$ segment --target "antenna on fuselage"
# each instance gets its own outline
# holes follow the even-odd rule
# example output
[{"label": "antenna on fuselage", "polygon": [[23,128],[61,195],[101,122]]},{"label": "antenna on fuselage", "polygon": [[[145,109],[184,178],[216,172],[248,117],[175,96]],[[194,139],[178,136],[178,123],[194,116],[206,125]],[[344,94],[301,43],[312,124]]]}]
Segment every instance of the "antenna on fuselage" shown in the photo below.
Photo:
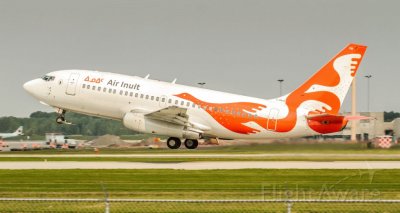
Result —
[{"label": "antenna on fuselage", "polygon": [[177,79],[176,78],[170,83],[175,84],[177,80]]},{"label": "antenna on fuselage", "polygon": [[148,79],[150,76],[150,74],[148,74],[143,78]]}]

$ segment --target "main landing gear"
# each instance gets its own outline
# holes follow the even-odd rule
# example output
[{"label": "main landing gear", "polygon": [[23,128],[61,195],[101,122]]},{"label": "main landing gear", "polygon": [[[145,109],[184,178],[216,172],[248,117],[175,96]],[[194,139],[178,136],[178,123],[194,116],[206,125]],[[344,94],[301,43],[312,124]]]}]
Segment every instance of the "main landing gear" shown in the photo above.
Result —
[{"label": "main landing gear", "polygon": [[186,139],[184,143],[185,147],[188,149],[196,149],[198,146],[198,140],[192,139]]},{"label": "main landing gear", "polygon": [[[172,138],[168,138],[167,142],[167,146],[171,149],[178,149],[181,145],[181,140],[179,138],[171,137]],[[185,147],[188,149],[196,149],[198,146],[198,140],[194,139],[186,139],[184,142]]]}]

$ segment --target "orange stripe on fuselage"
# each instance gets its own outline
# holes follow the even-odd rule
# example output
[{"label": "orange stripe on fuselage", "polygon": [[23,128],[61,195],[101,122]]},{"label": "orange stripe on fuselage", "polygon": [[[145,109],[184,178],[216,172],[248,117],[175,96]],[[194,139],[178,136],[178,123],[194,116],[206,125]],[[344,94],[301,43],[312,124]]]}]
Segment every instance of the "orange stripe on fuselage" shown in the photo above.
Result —
[{"label": "orange stripe on fuselage", "polygon": [[[201,106],[203,110],[204,110],[209,114],[220,124],[226,128],[234,132],[242,134],[250,134],[259,132],[259,130],[243,125],[248,122],[254,122],[263,127],[266,125],[266,119],[258,116],[256,117],[253,115],[258,111],[263,109],[267,107],[261,104],[246,102],[222,103],[211,103],[202,101],[187,93],[182,93],[175,96],[192,102],[196,104]],[[224,113],[228,111],[231,113]],[[220,112],[222,108],[223,112]],[[250,113],[253,116],[249,116]],[[231,112],[234,111],[234,113]]]}]

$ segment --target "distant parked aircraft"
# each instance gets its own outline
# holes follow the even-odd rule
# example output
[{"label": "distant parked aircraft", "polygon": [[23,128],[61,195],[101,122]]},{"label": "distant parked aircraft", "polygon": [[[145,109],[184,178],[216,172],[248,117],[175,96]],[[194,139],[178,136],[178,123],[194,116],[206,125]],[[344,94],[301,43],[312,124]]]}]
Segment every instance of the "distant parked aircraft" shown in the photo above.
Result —
[{"label": "distant parked aircraft", "polygon": [[[65,112],[67,111],[119,120],[128,128],[138,132],[169,136],[167,144],[170,149],[178,149],[181,145],[181,139],[184,139],[184,144],[189,150],[198,147],[198,139],[207,138],[238,139],[257,139],[299,137],[330,133],[341,131],[347,124],[349,118],[338,114],[344,99],[355,76],[367,47],[355,44],[349,44],[300,87],[287,95],[273,99],[266,100],[176,84],[174,79],[173,83],[157,81],[145,78],[96,71],[76,70],[66,70],[51,72],[43,77],[24,83],[25,90],[44,104],[55,108],[59,114],[57,123],[67,123],[65,119]],[[245,80],[249,84],[253,76],[245,72],[233,74],[241,76],[243,81],[238,84],[243,86]],[[259,85],[261,91],[267,85]],[[285,62],[290,63],[289,59]]]},{"label": "distant parked aircraft", "polygon": [[11,133],[0,133],[0,138],[4,138],[2,139],[14,137],[18,136],[23,135],[23,126],[20,126],[15,132]]}]

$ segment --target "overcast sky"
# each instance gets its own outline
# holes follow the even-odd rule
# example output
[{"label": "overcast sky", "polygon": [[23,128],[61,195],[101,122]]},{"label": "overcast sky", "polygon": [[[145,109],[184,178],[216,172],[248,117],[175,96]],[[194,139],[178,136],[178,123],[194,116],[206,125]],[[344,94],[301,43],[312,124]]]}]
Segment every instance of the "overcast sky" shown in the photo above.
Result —
[{"label": "overcast sky", "polygon": [[[151,74],[151,78],[168,81],[178,78],[177,83],[195,86],[197,82],[206,82],[206,88],[262,98],[272,98],[279,95],[279,86],[277,79],[284,78],[283,88],[284,92],[289,92],[297,87],[308,78],[348,43],[360,43],[369,47],[358,72],[358,110],[363,111],[367,109],[367,84],[364,75],[371,74],[371,111],[400,111],[399,81],[400,77],[399,65],[400,61],[400,1],[373,0],[300,0],[253,1],[249,0],[212,0],[208,1],[188,0],[154,0],[146,1],[98,0],[58,1],[0,0],[0,95],[1,99],[0,116],[10,115],[20,117],[27,116],[32,112],[39,110],[52,111],[41,105],[22,89],[23,82],[39,77],[51,71],[66,69],[86,69],[113,72],[141,76]],[[350,99],[346,98],[342,111],[350,111]]]}]

